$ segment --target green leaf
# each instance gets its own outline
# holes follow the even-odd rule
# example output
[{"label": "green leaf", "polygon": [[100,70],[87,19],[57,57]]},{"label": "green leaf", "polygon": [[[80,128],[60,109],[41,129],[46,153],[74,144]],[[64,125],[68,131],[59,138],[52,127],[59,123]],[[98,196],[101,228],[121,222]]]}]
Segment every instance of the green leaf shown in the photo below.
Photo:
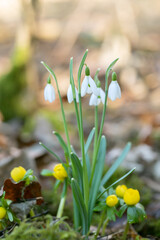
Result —
[{"label": "green leaf", "polygon": [[52,76],[56,81],[56,76],[54,72],[45,62],[41,61],[41,62],[47,70]]},{"label": "green leaf", "polygon": [[138,215],[136,209],[136,207],[134,206],[130,206],[129,208],[128,206],[127,213],[127,221],[130,223],[134,223],[138,222]]},{"label": "green leaf", "polygon": [[118,60],[120,58],[118,58],[114,60],[109,66],[106,71],[106,76],[105,74],[106,79],[108,79],[110,71],[112,70],[112,68]]},{"label": "green leaf", "polygon": [[[112,184],[108,187],[98,196],[97,200],[107,191],[112,187],[125,178],[133,172],[136,168],[132,168],[134,169],[131,169],[128,173],[124,175]],[[99,189],[103,189],[105,188],[101,188]]]},{"label": "green leaf", "polygon": [[84,54],[79,67],[78,74],[78,84],[80,82],[81,78],[81,73],[86,59],[88,52],[88,48],[85,52],[85,54]]},{"label": "green leaf", "polygon": [[101,138],[101,140],[98,155],[97,157],[98,161],[97,160],[95,170],[91,186],[89,197],[89,221],[91,221],[91,219],[95,203],[97,196],[98,190],[99,192],[100,183],[104,167],[105,158],[106,152],[106,139],[103,135]]},{"label": "green leaf", "polygon": [[72,193],[73,191],[74,198],[77,204],[81,218],[82,222],[82,234],[85,235],[87,234],[89,229],[88,228],[88,217],[84,201],[78,184],[74,178],[72,178],[71,181]]},{"label": "green leaf", "polygon": [[33,170],[29,169],[29,171],[28,169],[24,176],[22,180],[20,181],[26,180],[29,176],[33,174]]},{"label": "green leaf", "polygon": [[83,172],[81,163],[79,159],[76,155],[77,154],[71,153],[71,159],[73,171],[73,175],[74,179],[76,179],[78,183],[81,190],[82,193],[83,191]]},{"label": "green leaf", "polygon": [[68,148],[65,142],[61,136],[60,134],[55,131],[53,131],[53,133],[57,138],[60,144],[64,151],[64,153],[68,155],[69,156]]},{"label": "green leaf", "polygon": [[121,218],[127,208],[127,205],[125,204],[122,206],[121,206],[120,210],[119,208],[118,216]]},{"label": "green leaf", "polygon": [[100,212],[104,210],[106,207],[106,203],[104,202],[99,202],[98,205],[97,203],[95,208],[94,206],[94,211],[96,212]]},{"label": "green leaf", "polygon": [[107,182],[117,169],[123,161],[125,158],[131,147],[131,143],[127,143],[127,144],[124,149],[120,156],[118,158],[111,167],[108,171],[104,176],[101,182],[102,187],[106,182]]},{"label": "green leaf", "polygon": [[40,142],[39,144],[42,146],[50,153],[60,162],[63,163],[61,158],[55,153],[47,147],[47,146]]},{"label": "green leaf", "polygon": [[95,131],[95,126],[91,131],[86,142],[85,147],[85,154],[87,154],[88,150],[93,138]]},{"label": "green leaf", "polygon": [[87,171],[88,177],[88,181],[89,181],[91,176],[91,172],[90,159],[88,154],[85,155],[86,159]]},{"label": "green leaf", "polygon": [[113,207],[108,207],[107,205],[107,218],[110,220],[115,221],[116,219],[115,212],[115,208]]},{"label": "green leaf", "polygon": [[9,211],[7,211],[8,219],[11,221],[9,222],[13,222],[13,216],[11,212]]},{"label": "green leaf", "polygon": [[144,209],[143,204],[142,206],[140,203],[136,204],[136,207],[135,205],[138,216],[138,218],[139,222],[144,220],[146,217],[146,213]]},{"label": "green leaf", "polygon": [[44,176],[53,176],[53,171],[51,171],[47,169],[43,169],[41,172],[41,175]]}]

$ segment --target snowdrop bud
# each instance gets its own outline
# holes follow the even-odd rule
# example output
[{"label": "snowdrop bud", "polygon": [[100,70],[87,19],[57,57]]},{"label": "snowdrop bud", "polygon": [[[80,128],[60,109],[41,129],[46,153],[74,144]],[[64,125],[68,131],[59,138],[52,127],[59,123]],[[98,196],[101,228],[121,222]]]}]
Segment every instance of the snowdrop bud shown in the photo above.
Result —
[{"label": "snowdrop bud", "polygon": [[116,81],[117,79],[117,75],[114,71],[112,74],[112,81]]},{"label": "snowdrop bud", "polygon": [[85,72],[85,77],[82,83],[81,88],[81,97],[83,97],[87,94],[86,93],[90,94],[93,93],[95,94],[97,90],[96,84],[92,78],[91,78],[90,74],[90,70],[86,65]]},{"label": "snowdrop bud", "polygon": [[55,91],[52,85],[51,84],[51,79],[52,78],[48,77],[47,82],[47,84],[44,90],[44,97],[46,101],[48,100],[51,104],[55,99]]},{"label": "snowdrop bud", "polygon": [[117,99],[115,98],[121,98],[121,90],[117,81],[117,76],[115,72],[113,72],[112,75],[112,81],[109,86],[108,91],[108,97],[113,101]]},{"label": "snowdrop bud", "polygon": [[86,66],[85,70],[85,74],[86,76],[90,76],[90,70],[88,66]]},{"label": "snowdrop bud", "polygon": [[[73,95],[71,83],[70,85],[67,92],[67,98],[69,103],[71,103],[73,100]],[[78,92],[75,86],[76,101],[77,102],[79,102],[78,96]]]}]

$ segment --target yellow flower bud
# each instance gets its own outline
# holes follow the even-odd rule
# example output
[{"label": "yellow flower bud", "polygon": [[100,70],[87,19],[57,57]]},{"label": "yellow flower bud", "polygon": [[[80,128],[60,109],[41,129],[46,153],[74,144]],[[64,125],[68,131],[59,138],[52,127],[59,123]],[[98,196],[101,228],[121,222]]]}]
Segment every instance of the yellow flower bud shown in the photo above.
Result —
[{"label": "yellow flower bud", "polygon": [[58,164],[54,167],[53,172],[54,170],[53,175],[56,179],[57,179],[61,181],[65,181],[63,180],[68,176],[66,171],[62,164]]},{"label": "yellow flower bud", "polygon": [[18,182],[23,179],[24,175],[25,175],[26,171],[23,167],[20,166],[15,168],[11,171],[11,176],[14,181],[17,182]]},{"label": "yellow flower bud", "polygon": [[125,203],[128,205],[136,205],[140,200],[140,196],[139,191],[131,188],[129,188],[129,190],[128,188],[124,194],[123,198]]},{"label": "yellow flower bud", "polygon": [[116,195],[111,195],[106,198],[106,202],[107,206],[112,207],[113,207],[118,203],[118,199]]},{"label": "yellow flower bud", "polygon": [[2,207],[0,207],[0,219],[3,219],[6,215],[6,209]]},{"label": "yellow flower bud", "polygon": [[118,185],[116,189],[116,195],[119,197],[123,198],[124,194],[125,193],[127,189],[126,185]]}]

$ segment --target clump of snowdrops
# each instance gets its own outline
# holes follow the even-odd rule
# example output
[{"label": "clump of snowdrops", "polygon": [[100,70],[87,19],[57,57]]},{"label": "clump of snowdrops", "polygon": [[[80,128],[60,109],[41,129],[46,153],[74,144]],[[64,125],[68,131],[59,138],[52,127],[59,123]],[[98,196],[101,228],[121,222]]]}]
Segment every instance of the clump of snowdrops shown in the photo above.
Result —
[{"label": "clump of snowdrops", "polygon": [[[127,200],[122,200],[120,196],[112,194],[110,197],[110,192],[113,186],[122,180],[134,171],[135,167],[119,179],[118,179],[109,186],[107,186],[107,182],[111,177],[122,162],[130,149],[131,144],[127,143],[121,154],[106,173],[103,176],[106,152],[106,137],[102,134],[105,118],[108,97],[113,101],[121,97],[121,90],[117,80],[117,75],[112,70],[119,58],[115,59],[108,67],[105,74],[105,89],[101,89],[101,83],[98,77],[99,69],[95,73],[94,80],[91,76],[90,70],[86,62],[88,51],[87,49],[79,65],[77,80],[74,79],[73,74],[73,58],[70,59],[70,84],[67,93],[68,102],[74,105],[77,122],[81,152],[81,156],[78,156],[71,144],[66,120],[64,108],[60,91],[58,81],[54,72],[46,63],[42,62],[43,66],[50,72],[44,92],[45,99],[52,103],[55,99],[55,91],[53,86],[51,83],[51,78],[55,81],[61,106],[62,115],[67,143],[57,131],[52,132],[57,138],[64,152],[65,160],[64,162],[57,154],[42,143],[39,143],[46,149],[60,162],[54,167],[53,172],[45,169],[40,173],[44,176],[54,176],[56,179],[56,186],[63,184],[63,188],[60,202],[57,214],[58,219],[62,216],[67,193],[68,186],[70,186],[72,190],[73,200],[74,224],[74,228],[87,238],[90,231],[90,227],[92,219],[93,212],[98,210],[99,208],[102,213],[101,222],[95,234],[95,239],[98,234],[103,221],[107,222],[115,219],[115,214],[121,217],[127,208],[128,216],[134,216],[134,211],[135,201],[130,207],[129,200],[130,198],[128,194]],[[84,140],[83,123],[83,115],[82,98],[87,94],[91,94],[89,104],[93,109],[95,113],[95,125],[91,131],[86,141]],[[98,113],[99,104],[103,104],[101,119]],[[115,206],[119,204],[123,206],[120,209],[120,213],[116,210]],[[111,82],[108,88],[108,80],[110,72],[112,72]],[[85,72],[85,77],[81,83],[81,75],[84,68]],[[88,150],[93,146],[92,154],[90,155]],[[78,84],[78,89],[74,86]],[[143,216],[145,215],[143,211]],[[129,217],[129,222],[131,222]]]}]

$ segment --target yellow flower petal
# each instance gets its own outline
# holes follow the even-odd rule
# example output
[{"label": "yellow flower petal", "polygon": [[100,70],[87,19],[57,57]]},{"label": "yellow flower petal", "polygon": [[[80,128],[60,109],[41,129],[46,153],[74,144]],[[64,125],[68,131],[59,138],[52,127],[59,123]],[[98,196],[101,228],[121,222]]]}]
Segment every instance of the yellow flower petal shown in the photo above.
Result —
[{"label": "yellow flower petal", "polygon": [[126,185],[118,185],[116,189],[116,195],[119,197],[123,198],[124,194],[127,189]]},{"label": "yellow flower petal", "polygon": [[3,219],[6,215],[6,209],[2,207],[0,207],[0,219]]},{"label": "yellow flower petal", "polygon": [[140,200],[140,196],[139,191],[131,188],[130,188],[128,189],[127,189],[125,193],[123,198],[125,203],[128,205],[136,205]]},{"label": "yellow flower petal", "polygon": [[61,181],[65,181],[63,180],[68,176],[66,171],[62,164],[59,164],[55,165],[55,166],[53,170],[53,176],[57,179]]},{"label": "yellow flower petal", "polygon": [[14,181],[17,182],[18,182],[23,179],[24,175],[25,175],[26,171],[23,167],[20,166],[15,168],[11,171],[11,176]]},{"label": "yellow flower petal", "polygon": [[113,207],[118,203],[118,199],[116,195],[111,195],[106,198],[106,202],[107,206],[112,207]]}]

